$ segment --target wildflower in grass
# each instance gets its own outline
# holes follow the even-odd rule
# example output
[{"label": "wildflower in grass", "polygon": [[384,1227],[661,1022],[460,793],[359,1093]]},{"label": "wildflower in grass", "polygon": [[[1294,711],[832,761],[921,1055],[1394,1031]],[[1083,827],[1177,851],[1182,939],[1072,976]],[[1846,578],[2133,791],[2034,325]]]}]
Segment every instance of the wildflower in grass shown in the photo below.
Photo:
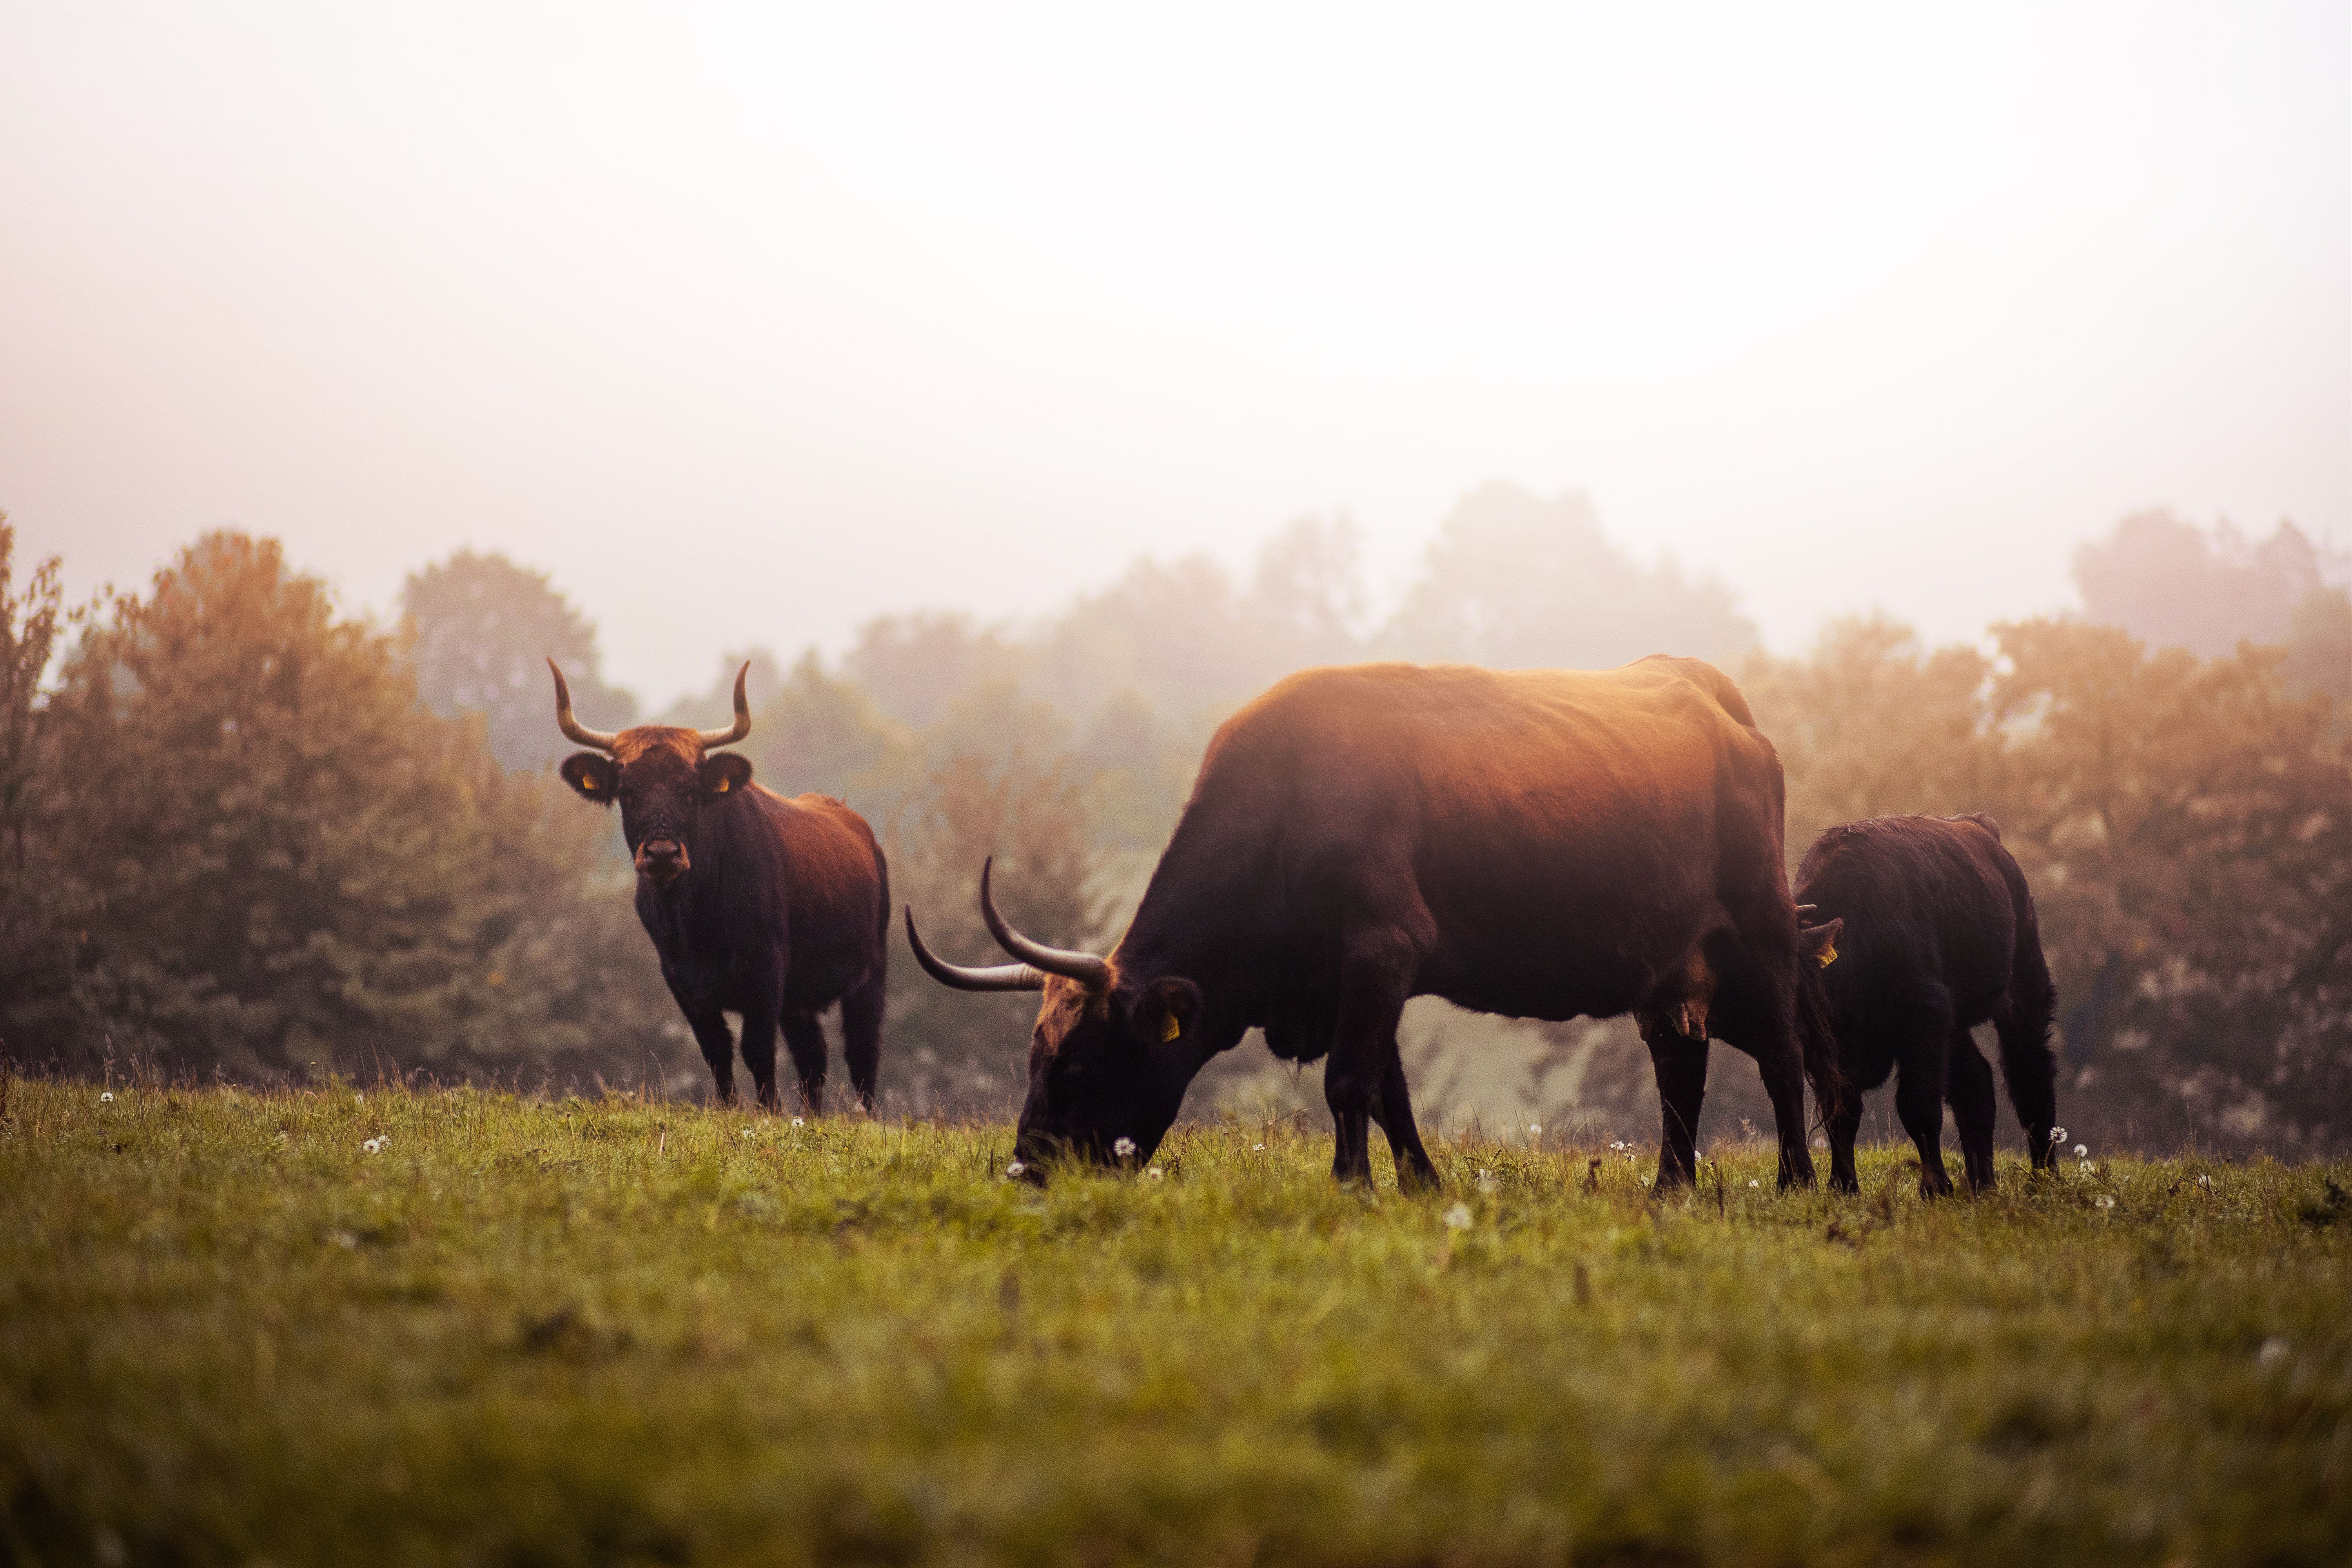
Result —
[{"label": "wildflower in grass", "polygon": [[1756,1179],[1751,1179],[1748,1184],[1748,1187],[1752,1189],[1756,1189],[1760,1187],[1760,1182]]},{"label": "wildflower in grass", "polygon": [[382,1139],[373,1137],[363,1141],[362,1147],[365,1152],[373,1154],[380,1152],[383,1146]]},{"label": "wildflower in grass", "polygon": [[1016,1159],[1009,1163],[1006,1169],[1006,1176],[1017,1178],[1023,1175],[1027,1168],[1024,1163]]},{"label": "wildflower in grass", "polygon": [[1476,1184],[1478,1190],[1484,1194],[1491,1194],[1496,1190],[1497,1184],[1491,1172],[1482,1168],[1477,1171]]},{"label": "wildflower in grass", "polygon": [[1447,1210],[1443,1217],[1444,1224],[1449,1230],[1457,1231],[1468,1228],[1473,1224],[1473,1216],[1465,1205],[1456,1204]]},{"label": "wildflower in grass", "polygon": [[1163,1174],[1162,1171],[1157,1165],[1147,1169],[1145,1173],[1148,1178],[1157,1180],[1161,1179]]},{"label": "wildflower in grass", "polygon": [[2074,1147],[2074,1154],[2078,1160],[2086,1158],[2088,1152],[2086,1144],[2077,1142]]},{"label": "wildflower in grass", "polygon": [[1609,1146],[1612,1151],[1622,1151],[1629,1146],[1622,1141],[1612,1141]]},{"label": "wildflower in grass", "polygon": [[2067,1135],[2066,1131],[2063,1126],[2053,1126],[2050,1133],[2050,1142],[2053,1144],[2059,1144],[2063,1142]]},{"label": "wildflower in grass", "polygon": [[1531,1136],[1538,1136],[1541,1134],[1542,1129],[1539,1123],[1529,1123],[1528,1131]]},{"label": "wildflower in grass", "polygon": [[115,1097],[111,1091],[102,1091],[100,1099],[102,1103],[111,1103]]},{"label": "wildflower in grass", "polygon": [[1262,1142],[1252,1144],[1252,1152],[1264,1152],[1266,1146]]},{"label": "wildflower in grass", "polygon": [[2212,1184],[2210,1174],[2200,1173],[2198,1177],[2198,1182],[2200,1185],[2210,1188]]},{"label": "wildflower in grass", "polygon": [[800,1128],[804,1126],[804,1121],[803,1117],[794,1116],[791,1121],[791,1125],[795,1128]]},{"label": "wildflower in grass", "polygon": [[1137,1145],[1131,1138],[1122,1136],[1114,1141],[1113,1151],[1115,1157],[1123,1160],[1132,1157],[1136,1152]]},{"label": "wildflower in grass", "polygon": [[740,1136],[745,1139],[751,1139],[757,1135],[754,1129],[747,1127],[741,1130]]},{"label": "wildflower in grass", "polygon": [[2116,1201],[2112,1195],[2104,1194],[2095,1200],[2095,1206],[2102,1210],[2112,1210],[2116,1205]]}]

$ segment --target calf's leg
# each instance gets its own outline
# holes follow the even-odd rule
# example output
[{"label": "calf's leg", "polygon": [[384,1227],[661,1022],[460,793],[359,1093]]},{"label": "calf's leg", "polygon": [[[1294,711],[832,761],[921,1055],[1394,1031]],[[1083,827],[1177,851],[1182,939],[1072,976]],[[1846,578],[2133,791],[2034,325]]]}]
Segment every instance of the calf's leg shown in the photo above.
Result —
[{"label": "calf's leg", "polygon": [[1896,1047],[1896,1108],[1899,1120],[1916,1142],[1921,1163],[1920,1193],[1924,1196],[1948,1195],[1952,1188],[1940,1149],[1948,1068],[1947,1057],[1953,1028],[1948,997],[1940,986],[1898,1026]]},{"label": "calf's leg", "polygon": [[1956,1027],[1948,1047],[1947,1097],[1951,1106],[1962,1150],[1966,1185],[1972,1194],[1991,1191],[1997,1184],[1992,1155],[1996,1110],[1992,1070],[1967,1027]]}]

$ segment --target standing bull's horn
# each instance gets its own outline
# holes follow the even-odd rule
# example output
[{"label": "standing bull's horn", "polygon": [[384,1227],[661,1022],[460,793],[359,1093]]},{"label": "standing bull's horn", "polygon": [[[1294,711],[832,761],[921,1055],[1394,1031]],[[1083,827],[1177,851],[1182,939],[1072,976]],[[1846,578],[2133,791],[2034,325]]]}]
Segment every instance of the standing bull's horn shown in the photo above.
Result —
[{"label": "standing bull's horn", "polygon": [[1800,916],[1810,915],[1817,911],[1818,905],[1811,903],[1802,903],[1795,906],[1796,911]]},{"label": "standing bull's horn", "polygon": [[904,912],[908,940],[919,965],[935,979],[950,987],[967,991],[1041,991],[1047,978],[1045,973],[1024,963],[981,967],[966,967],[950,963],[933,955],[918,934],[910,904]]},{"label": "standing bull's horn", "polygon": [[747,660],[739,671],[733,689],[734,721],[725,729],[698,731],[698,739],[706,749],[727,745],[742,740],[750,733],[751,717],[746,697],[746,679],[750,666]]},{"label": "standing bull's horn", "polygon": [[581,745],[610,752],[617,737],[616,733],[593,731],[579,723],[573,717],[567,683],[559,667],[551,658],[546,660],[554,679],[557,721],[561,732],[567,738]]},{"label": "standing bull's horn", "polygon": [[991,889],[992,857],[984,862],[980,892],[981,911],[989,930],[1000,945],[1013,957],[1047,973],[1076,980],[1093,992],[1108,989],[1111,979],[1111,967],[1106,959],[1090,953],[1051,947],[1027,938],[1013,929],[994,906]]}]

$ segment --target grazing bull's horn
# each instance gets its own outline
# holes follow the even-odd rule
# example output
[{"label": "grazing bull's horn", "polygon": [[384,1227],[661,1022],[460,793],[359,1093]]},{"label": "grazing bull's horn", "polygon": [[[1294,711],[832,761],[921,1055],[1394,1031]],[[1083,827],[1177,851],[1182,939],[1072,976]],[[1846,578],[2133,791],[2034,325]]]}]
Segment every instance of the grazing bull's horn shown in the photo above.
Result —
[{"label": "grazing bull's horn", "polygon": [[1047,978],[1045,973],[1024,963],[982,967],[966,967],[950,963],[933,955],[918,934],[910,904],[904,912],[908,940],[919,965],[936,980],[954,989],[982,992],[1042,990]]},{"label": "grazing bull's horn", "polygon": [[615,733],[593,731],[579,723],[573,717],[567,683],[559,667],[551,658],[546,660],[554,679],[557,721],[561,732],[567,738],[581,745],[610,752],[617,737]]},{"label": "grazing bull's horn", "polygon": [[745,738],[750,733],[751,719],[746,695],[746,679],[750,666],[747,660],[739,671],[733,689],[734,721],[727,729],[698,731],[698,737],[705,749],[731,744]]},{"label": "grazing bull's horn", "polygon": [[1104,958],[1090,953],[1051,947],[1027,938],[1013,929],[994,906],[991,889],[992,857],[984,862],[980,892],[981,911],[992,936],[1010,955],[1041,970],[1082,983],[1089,991],[1108,990],[1111,978],[1110,965]]},{"label": "grazing bull's horn", "polygon": [[1797,913],[1801,916],[1810,915],[1817,911],[1818,905],[1810,903],[1802,903],[1795,906]]}]

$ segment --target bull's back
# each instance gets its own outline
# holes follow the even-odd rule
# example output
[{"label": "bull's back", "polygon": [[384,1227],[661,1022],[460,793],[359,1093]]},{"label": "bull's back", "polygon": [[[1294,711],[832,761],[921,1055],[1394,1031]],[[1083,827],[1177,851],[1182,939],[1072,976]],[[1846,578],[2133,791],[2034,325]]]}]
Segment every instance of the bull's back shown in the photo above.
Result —
[{"label": "bull's back", "polygon": [[1437,924],[1438,944],[1423,966],[1423,987],[1467,1005],[1534,1017],[1621,1012],[1636,1005],[1662,969],[1679,961],[1697,934],[1722,919],[1727,878],[1763,898],[1780,892],[1780,773],[1777,756],[1696,668],[1738,700],[1737,687],[1698,661],[1653,659],[1613,671],[1493,671],[1466,667],[1367,666],[1308,673],[1276,689],[1249,717],[1267,736],[1235,735],[1226,749],[1260,765],[1279,759],[1292,784],[1283,808],[1286,879],[1313,882],[1360,876],[1367,856],[1405,856],[1413,887]]}]

